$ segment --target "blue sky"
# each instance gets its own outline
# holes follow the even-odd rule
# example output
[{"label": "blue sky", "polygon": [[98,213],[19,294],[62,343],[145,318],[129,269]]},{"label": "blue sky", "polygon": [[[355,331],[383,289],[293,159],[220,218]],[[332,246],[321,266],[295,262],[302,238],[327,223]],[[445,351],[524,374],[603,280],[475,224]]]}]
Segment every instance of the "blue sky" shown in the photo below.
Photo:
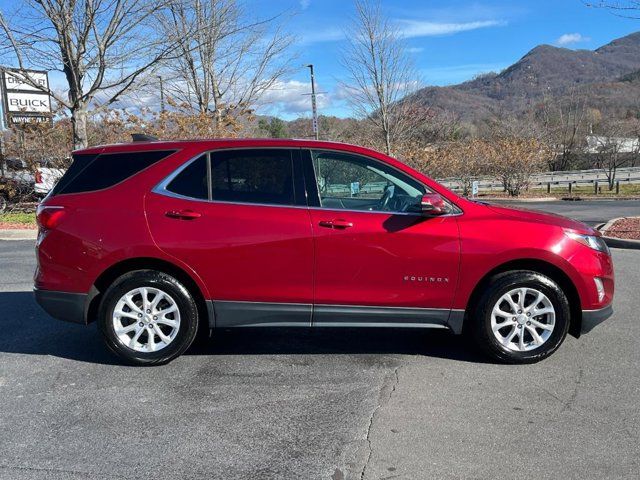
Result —
[{"label": "blue sky", "polygon": [[[424,85],[444,85],[462,82],[480,73],[500,70],[514,63],[531,49],[540,44],[551,44],[573,49],[594,49],[616,38],[640,30],[640,21],[617,17],[606,11],[587,7],[579,0],[491,0],[479,2],[464,0],[404,0],[400,1],[382,0],[383,8],[407,35],[406,40]],[[297,12],[291,23],[291,29],[300,39],[296,45],[301,63],[314,63],[320,90],[329,92],[321,103],[322,113],[342,116],[348,113],[338,91],[337,82],[344,74],[339,62],[339,52],[344,43],[344,30],[353,11],[352,3],[348,0],[280,0],[268,2],[257,2],[268,12],[288,10]],[[293,105],[283,102],[268,110],[288,117],[295,116],[304,105],[304,100]],[[308,83],[308,70],[301,68],[290,80]]]},{"label": "blue sky", "polygon": [[[640,29],[640,21],[616,17],[606,10],[587,8],[581,0],[491,0],[480,1],[459,0],[382,0],[383,9],[404,34],[406,43],[417,68],[423,85],[444,85],[462,82],[480,73],[500,70],[515,62],[535,46],[544,43],[574,49],[594,49],[615,39]],[[328,92],[319,97],[320,114],[348,116],[350,112],[338,84],[346,75],[339,62],[340,52],[353,10],[352,0],[245,0],[249,12],[263,18],[284,12],[289,17],[287,30],[297,38],[294,47],[297,57],[293,64],[295,70],[268,94],[258,112],[277,115],[289,119],[302,115],[308,115],[309,97],[302,94],[310,90],[308,70],[302,66],[311,62],[315,65],[318,90]],[[6,12],[16,6],[13,0],[0,0],[0,8]],[[52,86],[65,85],[60,74],[51,76]]]}]

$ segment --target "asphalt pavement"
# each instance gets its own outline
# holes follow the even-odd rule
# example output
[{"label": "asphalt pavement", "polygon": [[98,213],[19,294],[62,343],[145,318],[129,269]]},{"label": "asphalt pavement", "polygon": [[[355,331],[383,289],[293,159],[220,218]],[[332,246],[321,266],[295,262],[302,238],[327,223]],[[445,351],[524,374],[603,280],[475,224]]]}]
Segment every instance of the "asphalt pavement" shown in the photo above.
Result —
[{"label": "asphalt pavement", "polygon": [[556,201],[524,201],[498,200],[488,200],[489,203],[494,203],[509,206],[543,211],[557,214],[569,217],[583,222],[589,225],[594,226],[605,223],[614,218],[632,216],[640,216],[640,200],[591,200],[569,201],[558,200]]},{"label": "asphalt pavement", "polygon": [[569,337],[559,351],[542,363],[528,366],[505,366],[488,363],[459,338],[440,331],[296,329],[225,331],[166,366],[148,368],[122,367],[103,347],[94,323],[87,327],[52,320],[37,307],[31,294],[31,278],[35,264],[32,241],[0,241],[0,470],[0,479],[384,479],[489,479],[496,478],[637,479],[640,468],[640,348],[639,295],[640,251],[613,250],[618,282],[613,317],[580,340]]}]

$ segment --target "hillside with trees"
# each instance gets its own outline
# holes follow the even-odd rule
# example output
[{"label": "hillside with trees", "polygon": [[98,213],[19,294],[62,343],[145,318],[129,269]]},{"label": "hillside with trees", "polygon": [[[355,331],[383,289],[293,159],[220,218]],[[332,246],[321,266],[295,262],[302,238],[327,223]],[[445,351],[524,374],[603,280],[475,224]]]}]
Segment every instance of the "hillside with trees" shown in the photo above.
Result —
[{"label": "hillside with trees", "polygon": [[512,65],[499,73],[487,73],[461,84],[444,87],[428,87],[415,92],[409,99],[418,104],[451,112],[459,116],[461,120],[476,126],[506,114],[519,115],[550,99],[561,99],[571,95],[591,96],[593,101],[591,106],[606,114],[612,114],[617,117],[640,116],[640,83],[638,79],[640,67],[640,31],[611,42],[595,50],[572,50],[549,45],[537,46]]}]

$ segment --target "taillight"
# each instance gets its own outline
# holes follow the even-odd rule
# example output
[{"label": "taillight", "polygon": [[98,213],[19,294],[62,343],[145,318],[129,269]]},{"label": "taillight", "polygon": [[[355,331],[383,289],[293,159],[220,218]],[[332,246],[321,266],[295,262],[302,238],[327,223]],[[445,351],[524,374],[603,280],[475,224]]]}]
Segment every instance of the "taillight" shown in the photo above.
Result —
[{"label": "taillight", "polygon": [[35,183],[42,183],[42,175],[40,170],[38,169],[36,169],[35,176]]},{"label": "taillight", "polygon": [[49,230],[55,228],[61,221],[65,214],[65,207],[61,206],[45,206],[41,205],[37,207],[36,215],[36,219],[38,224],[41,228]]}]

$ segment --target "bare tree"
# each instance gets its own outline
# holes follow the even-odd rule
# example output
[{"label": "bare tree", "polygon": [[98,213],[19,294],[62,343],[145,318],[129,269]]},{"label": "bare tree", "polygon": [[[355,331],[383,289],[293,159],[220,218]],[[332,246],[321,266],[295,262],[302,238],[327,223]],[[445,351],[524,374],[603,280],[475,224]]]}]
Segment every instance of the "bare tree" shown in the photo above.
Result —
[{"label": "bare tree", "polygon": [[512,196],[517,196],[524,190],[528,189],[532,175],[541,171],[550,161],[552,149],[547,145],[547,138],[544,131],[535,120],[533,112],[528,112],[518,117],[504,113],[499,115],[497,120],[489,123],[485,139],[491,146],[493,158],[489,163],[491,169],[486,173],[490,173],[501,181],[504,191]]},{"label": "bare tree", "polygon": [[[337,141],[341,142],[364,145],[368,145],[366,134],[366,128],[363,128],[362,121],[352,118],[342,118],[320,115],[318,120],[323,140]],[[286,123],[289,135],[294,138],[309,138],[313,137],[312,127],[308,117],[300,117]]]},{"label": "bare tree", "polygon": [[546,143],[551,146],[553,153],[550,158],[549,167],[551,171],[561,171],[570,169],[575,163],[576,157],[581,150],[588,120],[588,112],[586,106],[586,96],[578,96],[573,91],[564,99],[546,98],[540,113],[540,120]]},{"label": "bare tree", "polygon": [[640,141],[633,126],[621,121],[607,120],[596,126],[596,135],[592,135],[588,137],[589,147],[589,152],[594,155],[596,168],[603,171],[607,179],[609,191],[614,189],[616,180],[617,169],[629,164],[634,163],[640,151]]},{"label": "bare tree", "polygon": [[148,70],[170,55],[175,49],[175,35],[160,42],[160,36],[153,24],[154,17],[169,4],[170,0],[21,0],[15,2],[15,10],[9,18],[0,13],[0,33],[4,38],[5,48],[0,52],[6,60],[13,61],[20,69],[33,68],[62,71],[68,85],[67,96],[41,85],[28,75],[25,81],[35,87],[46,92],[70,111],[73,134],[73,144],[75,148],[87,147],[87,116],[90,108],[103,108],[116,102],[137,83]]},{"label": "bare tree", "polygon": [[545,144],[541,143],[538,139],[530,137],[508,137],[502,136],[491,140],[491,146],[494,154],[492,164],[494,174],[502,183],[505,191],[511,196],[518,196],[522,191],[529,188],[531,177],[542,170],[549,156],[549,151]]},{"label": "bare tree", "polygon": [[351,79],[342,84],[348,94],[356,113],[367,120],[378,132],[387,154],[391,154],[394,148],[394,144],[411,126],[412,117],[409,113],[412,107],[411,101],[401,101],[417,88],[417,74],[403,44],[400,32],[383,14],[379,0],[355,0],[356,14],[347,35],[348,43],[341,60]]},{"label": "bare tree", "polygon": [[443,142],[424,149],[419,157],[410,164],[420,170],[430,175],[456,183],[462,190],[464,196],[470,195],[473,181],[486,177],[493,171],[493,165],[494,151],[490,142],[480,139],[469,139],[462,141],[453,141]]},{"label": "bare tree", "polygon": [[[212,112],[219,123],[229,113],[236,109],[249,107],[268,89],[274,86],[290,69],[292,55],[286,55],[291,46],[293,37],[283,32],[283,15],[250,21],[247,9],[239,0],[177,0],[169,9],[162,22],[163,29],[170,36],[173,31],[178,34],[180,54],[178,60],[166,66],[171,76],[169,91],[177,99],[195,107],[202,113]],[[188,33],[195,28],[194,36]]]},{"label": "bare tree", "polygon": [[628,0],[624,1],[612,0],[591,1],[583,1],[584,4],[589,7],[600,8],[605,8],[611,10],[615,14],[622,17],[637,19],[640,19],[640,1],[636,0]]}]

